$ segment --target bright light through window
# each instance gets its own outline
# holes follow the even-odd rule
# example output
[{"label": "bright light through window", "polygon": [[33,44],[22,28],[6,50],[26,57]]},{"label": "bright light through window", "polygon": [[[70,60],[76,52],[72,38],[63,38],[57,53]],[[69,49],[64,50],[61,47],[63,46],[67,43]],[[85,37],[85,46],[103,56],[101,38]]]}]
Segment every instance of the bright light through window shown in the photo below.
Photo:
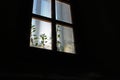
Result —
[{"label": "bright light through window", "polygon": [[31,33],[30,44],[30,46],[34,47],[47,49],[51,49],[51,38],[52,40],[51,35],[51,23],[49,22],[47,22],[35,19],[32,19]]},{"label": "bright light through window", "polygon": [[75,53],[74,42],[73,29],[69,27],[60,25],[57,24],[56,26],[57,40],[57,50],[62,52]]},{"label": "bright light through window", "polygon": [[[34,0],[33,2],[33,6],[31,26],[30,44],[31,47],[33,47],[45,49],[52,50],[52,49],[56,51],[70,53],[75,54],[75,46],[74,41],[73,26],[71,14],[71,10],[69,0],[66,0],[63,2],[62,0]],[[66,1],[68,2],[66,3],[65,1]],[[53,35],[55,34],[56,36]],[[52,13],[52,17],[51,15]],[[53,11],[55,12],[52,12]]]},{"label": "bright light through window", "polygon": [[51,0],[34,0],[33,9],[33,13],[39,15],[51,18]]},{"label": "bright light through window", "polygon": [[59,1],[60,0],[56,0],[56,19],[62,21],[69,23],[72,23],[71,16],[70,5]]}]

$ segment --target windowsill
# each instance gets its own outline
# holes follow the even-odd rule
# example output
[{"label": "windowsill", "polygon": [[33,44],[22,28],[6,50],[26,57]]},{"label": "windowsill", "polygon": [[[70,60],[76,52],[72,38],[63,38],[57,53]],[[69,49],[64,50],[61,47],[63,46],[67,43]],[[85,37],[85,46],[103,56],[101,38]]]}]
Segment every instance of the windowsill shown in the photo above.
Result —
[{"label": "windowsill", "polygon": [[72,56],[76,55],[76,53],[72,53],[64,52],[57,51],[46,49],[39,48],[33,47],[29,47],[31,51],[32,49],[33,52],[36,51],[36,53],[41,54],[45,55],[43,54],[47,55],[45,54],[50,55],[52,54],[53,55],[69,55],[67,56],[72,55],[74,55]]}]

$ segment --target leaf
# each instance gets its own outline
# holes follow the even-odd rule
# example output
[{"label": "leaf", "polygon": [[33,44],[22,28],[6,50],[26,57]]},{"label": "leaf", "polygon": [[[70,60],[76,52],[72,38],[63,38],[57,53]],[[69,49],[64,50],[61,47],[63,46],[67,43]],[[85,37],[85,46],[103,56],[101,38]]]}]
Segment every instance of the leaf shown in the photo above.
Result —
[{"label": "leaf", "polygon": [[39,44],[37,43],[34,45],[37,46]]},{"label": "leaf", "polygon": [[33,30],[34,33],[36,30]]},{"label": "leaf", "polygon": [[47,37],[45,34],[44,37]]},{"label": "leaf", "polygon": [[41,41],[42,44],[45,42]]},{"label": "leaf", "polygon": [[56,42],[59,44],[62,42],[58,41]]},{"label": "leaf", "polygon": [[58,37],[60,37],[60,34],[58,34]]},{"label": "leaf", "polygon": [[43,41],[44,39],[44,37],[40,37],[42,38]]},{"label": "leaf", "polygon": [[36,39],[38,39],[38,37],[33,38]]},{"label": "leaf", "polygon": [[35,25],[32,25],[32,27],[35,27]]},{"label": "leaf", "polygon": [[42,37],[42,35],[39,36]]}]

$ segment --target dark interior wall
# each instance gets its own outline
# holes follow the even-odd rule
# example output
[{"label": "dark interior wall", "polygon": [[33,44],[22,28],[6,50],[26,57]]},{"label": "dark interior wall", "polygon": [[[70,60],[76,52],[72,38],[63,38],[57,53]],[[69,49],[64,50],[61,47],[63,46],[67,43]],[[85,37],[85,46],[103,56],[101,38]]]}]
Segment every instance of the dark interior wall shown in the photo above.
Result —
[{"label": "dark interior wall", "polygon": [[1,64],[0,71],[0,75],[5,73],[5,74],[14,70],[14,72],[16,67],[15,66],[16,60],[16,56],[15,58],[17,49],[16,46],[17,48],[16,40],[17,42],[16,37],[16,31],[17,33],[16,28],[16,23],[17,25],[16,20],[16,16],[17,14],[16,9],[17,11],[16,5],[17,5],[15,1],[16,0],[11,1],[13,2],[10,1],[6,2],[7,1],[2,1],[1,3],[2,7],[0,8],[1,10],[1,14],[2,12],[1,17],[1,31],[0,29],[1,35],[1,39],[0,37],[1,45],[1,50],[0,48],[1,54],[1,62],[0,66]]},{"label": "dark interior wall", "polygon": [[83,29],[85,44],[85,50],[88,50],[87,57],[88,55],[88,62],[90,59],[90,63],[93,63],[96,69],[96,71],[102,72],[109,75],[114,73],[119,72],[118,64],[119,62],[119,57],[117,57],[119,54],[119,21],[120,16],[119,15],[119,4],[118,6],[117,2],[113,1],[95,0],[91,1],[88,0],[76,1],[80,6],[77,7],[79,7],[76,12],[78,13],[76,14],[80,14],[83,16],[79,16],[79,20],[82,22],[80,25],[78,20],[78,23],[79,27],[83,27],[82,31]]},{"label": "dark interior wall", "polygon": [[6,48],[4,44],[2,45],[4,49],[9,49],[9,53],[7,52],[8,50],[3,50],[5,55],[2,61],[6,61],[4,62],[3,62],[1,70],[2,70],[1,73],[11,73],[15,74],[17,70],[17,72],[22,74],[25,73],[38,74],[36,73],[42,72],[43,74],[47,74],[47,72],[52,73],[53,70],[57,70],[53,73],[62,74],[79,74],[91,72],[101,73],[101,74],[106,76],[113,75],[117,75],[116,71],[117,72],[119,72],[119,68],[118,63],[119,65],[119,59],[118,55],[119,51],[119,17],[120,19],[118,10],[119,11],[117,2],[113,1],[106,2],[103,0],[97,1],[81,0],[83,1],[75,0],[71,1],[73,6],[73,10],[72,10],[75,27],[75,34],[77,50],[77,55],[59,54],[59,55],[54,52],[47,51],[29,48],[28,49],[28,44],[29,36],[27,35],[29,32],[30,23],[31,13],[30,14],[31,9],[30,7],[32,0],[28,1],[24,0],[17,1],[13,0],[15,1],[9,1],[8,3],[9,7],[7,7],[9,11],[5,13],[8,19],[7,21],[8,21],[7,29],[1,31],[2,33],[6,33],[6,37],[4,36],[2,37],[6,39],[3,40],[3,42],[7,42],[7,44],[5,44],[10,46]]}]

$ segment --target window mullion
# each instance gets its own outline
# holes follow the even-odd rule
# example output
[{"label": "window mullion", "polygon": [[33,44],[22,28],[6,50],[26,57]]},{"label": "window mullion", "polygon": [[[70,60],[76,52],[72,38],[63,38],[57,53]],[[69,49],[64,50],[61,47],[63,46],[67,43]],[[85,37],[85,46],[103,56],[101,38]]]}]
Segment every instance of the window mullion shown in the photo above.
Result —
[{"label": "window mullion", "polygon": [[56,12],[55,7],[55,0],[52,0],[52,49],[55,51],[57,51],[56,42],[57,41],[56,36],[56,15],[55,10]]},{"label": "window mullion", "polygon": [[51,18],[45,17],[40,15],[32,14],[32,17],[36,18],[40,20],[47,21],[51,22],[53,20]]}]

